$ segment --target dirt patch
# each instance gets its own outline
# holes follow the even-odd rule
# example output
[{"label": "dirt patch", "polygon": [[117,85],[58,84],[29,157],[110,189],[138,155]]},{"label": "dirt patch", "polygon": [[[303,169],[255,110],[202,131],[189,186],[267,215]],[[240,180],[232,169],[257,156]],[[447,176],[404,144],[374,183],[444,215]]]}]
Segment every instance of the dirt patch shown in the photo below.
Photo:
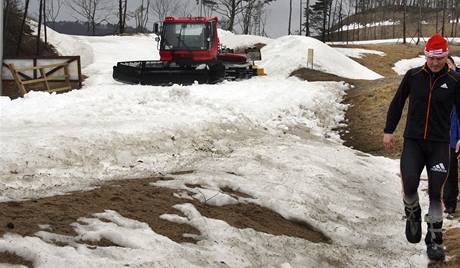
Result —
[{"label": "dirt patch", "polygon": [[302,68],[291,73],[291,76],[295,76],[304,80],[309,81],[344,81],[351,84],[352,82],[356,81],[356,80],[345,78],[332,74],[327,73],[312,69]]},{"label": "dirt patch", "polygon": [[[444,267],[449,268],[460,267],[460,229],[458,228],[452,228],[454,229],[450,229],[445,232],[445,236],[444,243],[446,247],[446,251],[448,256],[451,256],[451,259],[443,265],[441,266]],[[457,212],[455,216],[457,219],[460,215]]]},{"label": "dirt patch", "polygon": [[26,236],[33,236],[36,232],[41,230],[38,225],[44,225],[49,224],[52,232],[59,234],[75,236],[76,234],[70,224],[77,221],[81,217],[89,217],[95,213],[100,213],[107,209],[115,210],[125,217],[148,223],[157,233],[168,237],[177,242],[196,242],[189,238],[183,237],[184,233],[198,234],[198,231],[188,225],[176,224],[158,218],[162,213],[178,213],[172,206],[179,203],[184,203],[183,200],[173,196],[174,190],[150,186],[150,183],[160,178],[146,179],[118,181],[112,182],[92,191],[82,192],[77,192],[66,195],[50,197],[22,202],[12,202],[0,203],[0,236],[7,232],[14,232]]},{"label": "dirt patch", "polygon": [[[387,55],[381,56],[374,54],[367,54],[361,58],[354,58],[352,59],[372,70],[386,77],[393,76],[398,76],[393,70],[394,64],[398,61],[402,59],[409,59],[417,57],[423,53],[423,46],[417,45],[389,44],[381,44],[379,45],[355,45],[345,46],[348,48],[358,48],[381,51]],[[337,47],[343,47],[342,45]]]},{"label": "dirt patch", "polygon": [[[200,212],[203,216],[222,220],[237,228],[251,228],[258,231],[278,235],[285,235],[303,238],[313,242],[330,242],[330,239],[306,223],[295,220],[291,221],[287,220],[270,210],[251,203],[244,203],[219,207],[206,205],[195,200],[184,200],[174,196],[175,190],[152,186],[151,183],[164,178],[150,178],[146,179],[123,180],[110,182],[96,189],[85,192],[75,192],[70,194],[20,202],[8,202],[0,203],[0,237],[8,232],[15,233],[25,236],[33,236],[37,232],[41,230],[39,225],[48,225],[46,230],[54,233],[72,236],[77,236],[70,224],[77,221],[79,217],[90,217],[95,213],[100,213],[108,209],[116,211],[125,217],[147,223],[154,231],[179,243],[186,242],[196,243],[194,239],[185,236],[182,234],[199,234],[198,230],[186,224],[178,224],[161,219],[159,216],[163,214],[182,214],[173,208],[174,204],[192,203]],[[5,253],[0,255],[0,263],[17,263],[22,258]],[[80,241],[75,242],[88,244],[90,246],[114,246],[113,242],[104,239],[96,242]],[[232,191],[236,195],[242,196],[245,194]],[[62,242],[57,242],[58,246],[63,246]],[[227,192],[232,189],[223,189]]]},{"label": "dirt patch", "polygon": [[406,118],[408,105],[406,105],[399,124],[394,134],[396,138],[396,144],[391,152],[384,152],[382,143],[383,129],[385,124],[387,111],[390,103],[400,83],[400,77],[390,77],[372,81],[372,83],[361,81],[354,83],[355,88],[349,91],[344,100],[345,103],[350,104],[346,114],[347,122],[347,126],[339,131],[341,135],[345,145],[367,153],[378,155],[383,155],[394,158],[398,158],[402,149],[403,141],[403,134]]},{"label": "dirt patch", "polygon": [[225,193],[231,196],[238,198],[238,197],[245,198],[253,198],[252,196],[248,195],[248,194],[233,190],[232,188],[228,187],[224,187],[220,189]]},{"label": "dirt patch", "polygon": [[27,267],[32,268],[34,267],[32,262],[25,259],[13,253],[5,252],[0,252],[0,264],[3,263],[7,263],[17,265],[22,265]]}]

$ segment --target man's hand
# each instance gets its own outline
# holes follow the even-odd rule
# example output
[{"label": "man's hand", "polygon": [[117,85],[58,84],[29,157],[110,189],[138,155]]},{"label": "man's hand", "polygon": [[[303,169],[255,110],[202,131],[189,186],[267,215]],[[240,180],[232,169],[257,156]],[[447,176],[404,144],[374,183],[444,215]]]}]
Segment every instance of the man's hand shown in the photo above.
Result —
[{"label": "man's hand", "polygon": [[[395,143],[395,139],[393,134],[385,133],[384,134],[383,139],[383,143],[385,151],[385,152],[389,152],[391,150]],[[460,148],[460,140],[459,143],[457,143],[458,148]]]},{"label": "man's hand", "polygon": [[458,154],[458,153],[460,149],[460,140],[458,140],[456,144],[456,146],[455,151],[457,155],[457,159],[460,159],[460,154]]}]

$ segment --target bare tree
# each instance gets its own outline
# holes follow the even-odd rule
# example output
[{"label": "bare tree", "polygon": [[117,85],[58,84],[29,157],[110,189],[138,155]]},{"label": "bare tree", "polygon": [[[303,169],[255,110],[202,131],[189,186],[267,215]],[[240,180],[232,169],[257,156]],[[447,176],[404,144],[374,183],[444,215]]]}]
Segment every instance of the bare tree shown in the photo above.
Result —
[{"label": "bare tree", "polygon": [[442,5],[442,26],[441,35],[444,36],[445,30],[445,25],[446,9],[447,7],[446,6],[447,0],[443,0],[442,3],[443,7]]},{"label": "bare tree", "polygon": [[[4,47],[3,44],[3,1],[0,1],[0,29],[2,29],[2,31],[0,34],[0,44],[2,44],[2,48]],[[3,64],[3,49],[0,49],[0,66],[4,65]],[[0,94],[1,96],[3,92],[2,89],[2,73],[0,70]]]},{"label": "bare tree", "polygon": [[22,38],[24,33],[24,29],[25,23],[27,17],[29,4],[29,0],[26,0],[25,5],[24,13],[23,18],[21,24],[21,28],[19,33],[18,44],[16,51],[16,55],[19,55],[19,52],[21,48],[22,44]]},{"label": "bare tree", "polygon": [[107,0],[71,0],[69,3],[69,7],[79,15],[85,19],[88,26],[88,32],[92,31],[91,32],[92,36],[96,34],[96,25],[104,21],[106,21],[109,15],[108,11],[112,10]]},{"label": "bare tree", "polygon": [[43,0],[40,0],[39,5],[39,14],[38,29],[38,33],[36,39],[36,56],[39,56],[40,52],[40,42],[41,30],[42,18],[43,4]]},{"label": "bare tree", "polygon": [[306,3],[306,7],[304,8],[305,24],[305,36],[309,36],[310,34],[310,19],[311,11],[310,4],[310,0],[307,0]]},{"label": "bare tree", "polygon": [[47,45],[47,24],[46,7],[46,0],[43,0],[43,7],[42,5],[43,10],[42,13],[43,17],[44,33],[44,37],[45,45]]},{"label": "bare tree", "polygon": [[146,30],[148,21],[148,15],[150,4],[150,0],[142,0],[140,5],[134,12],[134,16],[136,24],[136,28],[138,32],[143,32]]},{"label": "bare tree", "polygon": [[292,0],[290,0],[289,5],[289,13],[288,28],[288,35],[291,35],[291,29],[292,13]]},{"label": "bare tree", "polygon": [[406,44],[406,4],[407,0],[403,0],[403,44]]},{"label": "bare tree", "polygon": [[118,30],[119,34],[123,34],[125,30],[126,20],[127,2],[127,0],[119,0],[118,3],[118,15],[119,19],[118,24]]},{"label": "bare tree", "polygon": [[[48,4],[46,6],[45,12],[48,22],[49,22],[54,26],[59,15],[63,4],[63,1],[61,0],[48,0]],[[26,0],[26,2],[29,2],[29,0]]]},{"label": "bare tree", "polygon": [[299,35],[302,35],[302,21],[303,13],[302,4],[302,0],[299,0],[299,8],[300,12],[299,16],[300,14],[299,19]]},{"label": "bare tree", "polygon": [[243,1],[247,3],[246,4],[243,9],[243,13],[242,14],[243,18],[242,23],[243,21],[243,34],[249,34],[252,26],[252,20],[255,7],[255,2],[258,0],[245,0]]},{"label": "bare tree", "polygon": [[216,0],[217,4],[218,4],[215,9],[216,13],[217,13],[222,16],[225,21],[227,21],[227,24],[225,28],[226,30],[233,31],[237,16],[244,10],[244,6],[242,5],[243,1],[244,0]]},{"label": "bare tree", "polygon": [[155,14],[158,19],[158,20],[162,20],[167,16],[172,16],[178,14],[180,14],[180,10],[179,10],[181,6],[180,2],[177,0],[156,0],[152,2],[150,6],[153,13],[154,14]]}]

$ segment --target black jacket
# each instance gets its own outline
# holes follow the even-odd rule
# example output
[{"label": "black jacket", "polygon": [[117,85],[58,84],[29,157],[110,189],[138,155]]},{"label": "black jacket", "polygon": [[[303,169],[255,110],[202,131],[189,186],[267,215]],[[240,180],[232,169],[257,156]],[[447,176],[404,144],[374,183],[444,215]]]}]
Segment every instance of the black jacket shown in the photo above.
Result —
[{"label": "black jacket", "polygon": [[450,116],[454,104],[460,107],[460,74],[448,70],[447,65],[438,73],[432,73],[426,65],[412,69],[407,72],[404,77],[389,107],[384,133],[393,133],[400,119],[407,97],[409,97],[409,103],[406,127],[404,134],[404,138],[423,139],[432,141],[449,142],[450,134]]}]

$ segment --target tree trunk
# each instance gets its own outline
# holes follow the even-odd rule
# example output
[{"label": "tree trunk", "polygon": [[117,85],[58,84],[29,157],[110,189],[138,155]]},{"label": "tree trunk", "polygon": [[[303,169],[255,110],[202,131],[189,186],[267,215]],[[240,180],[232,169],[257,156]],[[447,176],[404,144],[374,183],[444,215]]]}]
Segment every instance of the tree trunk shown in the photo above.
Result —
[{"label": "tree trunk", "polygon": [[[2,31],[0,33],[0,45],[1,43],[3,48],[4,47],[3,44],[3,7],[3,1],[0,1],[0,29],[2,29]],[[2,86],[2,73],[0,70],[0,96],[3,95]],[[0,49],[0,66],[4,65],[3,64],[3,49]]]},{"label": "tree trunk", "polygon": [[299,21],[299,35],[302,35],[302,10],[303,12],[302,7],[302,1],[304,0],[299,0],[299,4],[300,8],[299,7],[300,12]]},{"label": "tree trunk", "polygon": [[342,39],[343,37],[343,21],[342,12],[343,4],[343,0],[340,0],[339,15],[339,27],[338,36],[338,40],[343,41]]},{"label": "tree trunk", "polygon": [[292,0],[290,0],[289,5],[289,14],[288,29],[288,35],[291,35],[291,28],[292,12]]},{"label": "tree trunk", "polygon": [[327,3],[324,3],[323,12],[323,18],[322,31],[322,35],[321,40],[322,42],[326,42],[326,35],[327,19],[327,10],[328,6]]},{"label": "tree trunk", "polygon": [[[359,41],[360,39],[360,31],[359,27],[360,25],[360,21],[359,19],[356,20],[357,17],[358,19],[358,4],[358,0],[356,0],[355,5],[355,17],[354,22],[355,20],[355,25],[357,25],[357,29],[358,28],[356,32],[357,36],[356,40]],[[355,40],[354,37],[353,40]]]},{"label": "tree trunk", "polygon": [[25,8],[23,18],[21,24],[21,28],[19,33],[18,44],[16,52],[16,56],[18,56],[21,48],[22,42],[22,38],[24,30],[25,22],[27,17],[29,4],[29,0],[26,0],[25,4]]},{"label": "tree trunk", "polygon": [[[381,28],[380,37],[380,39],[385,39],[386,37],[386,27],[384,24]],[[382,22],[385,21],[385,8],[386,8],[383,2],[381,6],[382,11],[381,15],[381,20]]]},{"label": "tree trunk", "polygon": [[[329,4],[328,13],[329,11],[328,17],[327,28],[327,32],[328,40],[331,40],[330,34],[331,35],[330,31],[331,27],[331,24],[333,24],[336,11],[337,5],[338,2],[337,1],[334,10],[334,12],[332,12],[332,8],[333,0],[329,0]],[[331,16],[332,14],[332,18],[331,20]]]},{"label": "tree trunk", "polygon": [[[7,27],[7,20],[9,12],[9,1],[11,0],[6,0],[6,5],[4,10],[2,10],[2,14],[4,14],[3,20],[3,24],[2,31],[3,33]],[[3,43],[2,44],[3,46]]]},{"label": "tree trunk", "polygon": [[232,0],[231,4],[231,8],[230,12],[229,21],[228,30],[232,32],[233,30],[236,14],[237,5],[236,0]]},{"label": "tree trunk", "polygon": [[393,14],[392,24],[393,22],[392,27],[392,37],[394,40],[395,36],[395,27],[396,17],[396,13],[398,9],[397,10],[397,6],[395,3],[394,7]]},{"label": "tree trunk", "polygon": [[123,34],[124,33],[123,16],[123,5],[122,0],[119,0],[119,27],[118,25],[119,29],[119,34]]},{"label": "tree trunk", "polygon": [[45,45],[47,45],[47,27],[46,10],[46,0],[43,0],[43,17],[44,33]]},{"label": "tree trunk", "polygon": [[449,23],[450,23],[451,27],[451,31],[450,36],[453,37],[454,37],[454,26],[455,10],[455,5],[454,0],[452,0],[451,3],[451,15]]},{"label": "tree trunk", "polygon": [[435,5],[436,19],[435,28],[435,32],[438,32],[438,19],[439,15],[438,17],[439,0],[436,0],[435,4],[436,6]]},{"label": "tree trunk", "polygon": [[408,0],[403,0],[403,6],[404,4],[403,9],[403,44],[406,44],[406,1]]},{"label": "tree trunk", "polygon": [[38,32],[36,40],[36,56],[38,57],[40,53],[40,40],[41,32],[42,16],[43,4],[43,0],[40,0],[39,5],[39,17],[38,28]]},{"label": "tree trunk", "polygon": [[445,34],[445,22],[446,8],[446,4],[447,0],[443,0],[442,3],[443,4],[442,9],[443,9],[442,12],[442,22],[441,35],[444,36]]},{"label": "tree trunk", "polygon": [[[123,18],[123,32],[126,24],[127,6],[127,0],[125,0],[124,3]],[[161,17],[160,19],[162,19]]]},{"label": "tree trunk", "polygon": [[419,1],[419,17],[417,27],[417,39],[416,44],[418,45],[420,41],[421,31],[421,23],[422,19],[421,4]]},{"label": "tree trunk", "polygon": [[456,0],[456,18],[455,27],[454,36],[457,36],[457,31],[459,19],[459,15],[460,11],[459,12],[460,6],[460,1],[458,0]]},{"label": "tree trunk", "polygon": [[306,15],[305,30],[306,28],[305,36],[309,36],[310,33],[309,28],[309,18],[310,0],[307,0],[306,5]]}]

